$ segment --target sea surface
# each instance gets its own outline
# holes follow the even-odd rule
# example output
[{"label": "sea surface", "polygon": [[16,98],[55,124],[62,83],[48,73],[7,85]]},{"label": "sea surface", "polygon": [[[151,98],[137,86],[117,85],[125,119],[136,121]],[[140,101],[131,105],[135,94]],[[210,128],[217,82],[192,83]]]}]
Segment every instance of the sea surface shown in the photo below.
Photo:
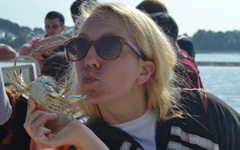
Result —
[{"label": "sea surface", "polygon": [[[206,91],[211,93],[215,95],[223,100],[237,111],[240,112],[240,67],[238,66],[233,66],[229,67],[223,66],[197,66],[199,67],[200,75],[202,81],[204,85]],[[215,62],[240,62],[240,53],[197,53],[196,56],[196,61]],[[13,66],[13,62],[0,62],[0,66],[3,67],[9,66]],[[18,63],[18,65],[20,65],[29,64],[29,63]],[[35,67],[34,63],[31,63],[34,67]]]},{"label": "sea surface", "polygon": [[[229,105],[239,112],[240,112],[240,66],[233,66],[229,67],[223,66],[198,66],[200,74],[201,79],[204,85],[206,91],[211,93],[215,95],[223,100]],[[196,56],[196,61],[213,62],[240,62],[240,53],[197,53]]]}]

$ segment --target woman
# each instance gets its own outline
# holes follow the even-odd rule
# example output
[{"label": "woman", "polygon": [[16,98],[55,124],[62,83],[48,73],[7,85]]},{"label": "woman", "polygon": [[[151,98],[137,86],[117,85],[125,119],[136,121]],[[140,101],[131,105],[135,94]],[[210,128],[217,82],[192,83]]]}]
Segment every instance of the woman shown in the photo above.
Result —
[{"label": "woman", "polygon": [[[65,46],[67,51],[68,59],[75,62],[75,66],[81,93],[90,95],[79,104],[82,109],[90,118],[86,125],[82,124],[75,120],[73,121],[68,120],[66,116],[54,111],[41,105],[37,105],[30,99],[26,121],[24,127],[40,148],[50,148],[62,145],[75,145],[68,148],[71,149],[153,149],[179,149],[183,148],[196,149],[234,149],[239,148],[238,142],[240,134],[239,123],[240,115],[214,96],[207,94],[207,99],[197,91],[192,92],[188,91],[184,92],[180,95],[171,85],[174,79],[173,68],[176,61],[176,56],[170,43],[154,22],[143,13],[133,8],[124,5],[116,4],[103,4],[95,7],[88,15],[80,28],[80,32],[79,36],[66,42]],[[223,125],[230,122],[231,128]],[[223,114],[219,113],[218,109],[222,110]],[[214,121],[218,121],[216,125]]]}]

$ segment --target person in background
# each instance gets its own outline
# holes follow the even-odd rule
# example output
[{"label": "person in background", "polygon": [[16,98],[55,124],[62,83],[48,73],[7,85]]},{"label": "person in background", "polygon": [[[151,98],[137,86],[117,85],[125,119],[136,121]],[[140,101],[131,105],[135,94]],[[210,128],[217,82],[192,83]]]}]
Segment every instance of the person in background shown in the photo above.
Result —
[{"label": "person in background", "polygon": [[0,126],[0,149],[3,150],[14,150],[18,149],[23,150],[29,150],[30,138],[23,126],[25,120],[27,109],[27,101],[24,97],[20,95],[14,86],[10,84],[5,84],[5,89],[11,104],[12,108],[12,113],[10,118],[4,125]]},{"label": "person in background", "polygon": [[[68,31],[68,33],[73,33],[75,30],[75,29],[73,29],[79,26],[81,23],[81,17],[82,15],[80,10],[82,6],[87,7],[91,6],[92,3],[96,3],[98,1],[96,0],[75,0],[72,4],[70,8],[72,18],[75,25],[72,29],[73,30]],[[76,31],[78,30],[76,28]]]},{"label": "person in background", "polygon": [[[42,39],[43,38],[37,37],[35,37],[29,42],[25,44],[21,47],[19,51],[19,55],[30,55],[35,58],[38,62],[41,69],[43,61],[50,55],[52,54],[52,50],[48,49],[46,45],[36,45],[36,42]],[[52,36],[56,34],[62,34],[65,28],[65,22],[64,17],[60,12],[52,11],[46,15],[44,22],[45,22],[45,31],[46,33],[45,38],[48,37]],[[56,40],[55,42],[57,42]]]},{"label": "person in background", "polygon": [[163,12],[168,13],[168,11],[165,5],[161,1],[157,0],[144,0],[136,6],[136,8],[148,14],[150,14],[158,12]]},{"label": "person in background", "polygon": [[176,85],[180,87],[181,89],[186,88],[204,88],[202,83],[200,79],[199,73],[196,65],[192,59],[192,58],[188,56],[188,54],[185,50],[180,48],[177,41],[178,33],[178,26],[174,19],[168,14],[166,13],[161,13],[157,12],[159,13],[154,13],[150,15],[151,17],[159,26],[168,37],[172,43],[175,49],[177,56],[178,59],[176,64],[175,67],[175,71],[178,76],[178,78],[186,80],[189,86],[186,86],[187,84],[181,84],[176,83]]},{"label": "person in background", "polygon": [[[0,66],[0,125],[3,125],[8,120],[10,116],[12,111],[12,107],[11,106],[8,98],[5,91],[3,78],[2,74],[2,70]],[[11,46],[3,44],[0,44],[0,61],[8,60],[12,59],[16,57],[16,52]]]},{"label": "person in background", "polygon": [[[136,8],[150,15],[154,13],[160,12],[167,13],[168,13],[168,11],[165,5],[161,1],[157,0],[143,0],[141,3],[136,6]],[[180,48],[185,50],[190,58],[194,61],[195,61],[195,51],[194,46],[190,38],[185,35],[178,35],[177,40],[178,44]]]},{"label": "person in background", "polygon": [[64,44],[67,52],[68,59],[75,62],[73,70],[76,74],[78,80],[73,80],[79,83],[79,92],[84,95],[88,95],[86,99],[79,101],[79,105],[86,115],[90,117],[87,123],[83,124],[76,120],[69,120],[65,114],[56,112],[45,106],[37,104],[30,97],[25,125],[24,126],[26,130],[40,148],[44,149],[64,145],[71,145],[68,150],[79,149],[93,150],[122,149],[144,149],[148,150],[173,149],[208,149],[235,150],[240,147],[240,114],[215,96],[202,90],[186,90],[179,93],[172,84],[176,79],[173,71],[177,58],[171,43],[155,22],[142,12],[129,6],[125,5],[110,3],[112,4],[101,4],[88,11],[86,18],[81,26],[78,37],[71,39]]},{"label": "person in background", "polygon": [[188,36],[184,35],[180,35],[177,37],[177,41],[180,48],[184,49],[187,53],[187,54],[189,57],[190,58],[194,61],[195,61],[195,51],[194,46],[191,40]]},{"label": "person in background", "polygon": [[47,75],[51,76],[58,81],[62,79],[66,80],[65,79],[65,77],[67,73],[67,69],[68,71],[69,69],[70,62],[68,60],[67,62],[67,57],[65,52],[59,52],[57,53],[56,53],[47,58],[46,61],[44,61],[41,73],[43,75]]},{"label": "person in background", "polygon": [[[54,50],[58,48],[60,46],[62,50],[62,46],[66,40],[67,41],[70,38],[74,37],[77,35],[77,31],[76,27],[80,26],[81,22],[81,11],[78,10],[83,6],[86,7],[91,7],[91,3],[96,2],[98,1],[94,0],[75,0],[72,4],[70,8],[72,18],[74,23],[74,27],[73,27],[64,34],[58,35],[60,34],[56,34],[52,36],[42,39],[37,41],[35,45],[40,50],[46,46],[47,46],[48,50]],[[53,43],[55,44],[52,44]]]}]

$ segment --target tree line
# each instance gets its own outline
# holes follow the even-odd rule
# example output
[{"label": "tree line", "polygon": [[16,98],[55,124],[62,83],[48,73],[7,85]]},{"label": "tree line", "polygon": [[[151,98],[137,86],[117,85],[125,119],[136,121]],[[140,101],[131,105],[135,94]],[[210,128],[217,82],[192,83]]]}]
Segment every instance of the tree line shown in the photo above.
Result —
[{"label": "tree line", "polygon": [[[32,29],[26,26],[20,26],[16,23],[14,23],[8,20],[2,19],[0,17],[0,43],[6,44],[11,46],[12,47],[17,50],[24,44],[28,42],[34,37],[43,37],[45,36],[45,32],[42,28],[38,28],[38,27]],[[65,31],[66,30],[68,30],[72,27],[66,27]]]},{"label": "tree line", "polygon": [[[203,30],[199,30],[191,37],[190,37],[194,45],[194,48],[198,51],[228,51],[226,50],[239,51],[240,53],[240,31],[236,30],[232,31],[222,32],[221,31],[217,32]],[[40,37],[44,37],[45,33],[43,29],[41,28],[36,28],[32,29],[26,26],[20,26],[16,23],[14,23],[8,20],[2,19],[0,17],[0,43],[8,44],[9,45],[16,49],[18,49],[25,43],[29,41],[34,37],[38,36]],[[68,29],[72,27],[67,27],[67,29]]]},{"label": "tree line", "polygon": [[2,19],[0,17],[0,43],[2,43],[7,44],[16,49],[18,49],[25,43],[32,39],[33,37],[38,36],[43,37],[45,33],[43,29],[41,28],[35,28],[32,30],[31,28],[24,26],[20,26],[16,23],[14,23],[8,20]]},{"label": "tree line", "polygon": [[198,30],[191,38],[194,45],[194,47],[196,50],[207,51],[239,51],[240,53],[240,31],[236,30],[223,32],[221,31],[216,32],[203,30]]}]

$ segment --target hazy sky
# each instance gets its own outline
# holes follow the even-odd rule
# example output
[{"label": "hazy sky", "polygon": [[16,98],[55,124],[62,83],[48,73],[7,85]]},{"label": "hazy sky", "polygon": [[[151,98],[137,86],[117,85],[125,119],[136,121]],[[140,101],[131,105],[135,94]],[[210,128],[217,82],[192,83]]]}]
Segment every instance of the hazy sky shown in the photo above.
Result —
[{"label": "hazy sky", "polygon": [[[166,6],[169,11],[169,14],[175,19],[179,26],[180,34],[186,33],[191,36],[199,29],[202,29],[216,31],[240,30],[240,0],[177,0],[161,0]],[[66,25],[71,26],[73,25],[72,19],[70,13],[70,6],[74,0],[0,0],[0,18],[7,19],[13,22],[17,23],[21,26],[29,26],[30,28],[39,27],[44,28],[44,18],[46,14],[50,11],[54,10],[62,12],[65,15]],[[143,0],[99,0],[99,2],[117,2],[121,3],[128,4],[134,7]]]}]

